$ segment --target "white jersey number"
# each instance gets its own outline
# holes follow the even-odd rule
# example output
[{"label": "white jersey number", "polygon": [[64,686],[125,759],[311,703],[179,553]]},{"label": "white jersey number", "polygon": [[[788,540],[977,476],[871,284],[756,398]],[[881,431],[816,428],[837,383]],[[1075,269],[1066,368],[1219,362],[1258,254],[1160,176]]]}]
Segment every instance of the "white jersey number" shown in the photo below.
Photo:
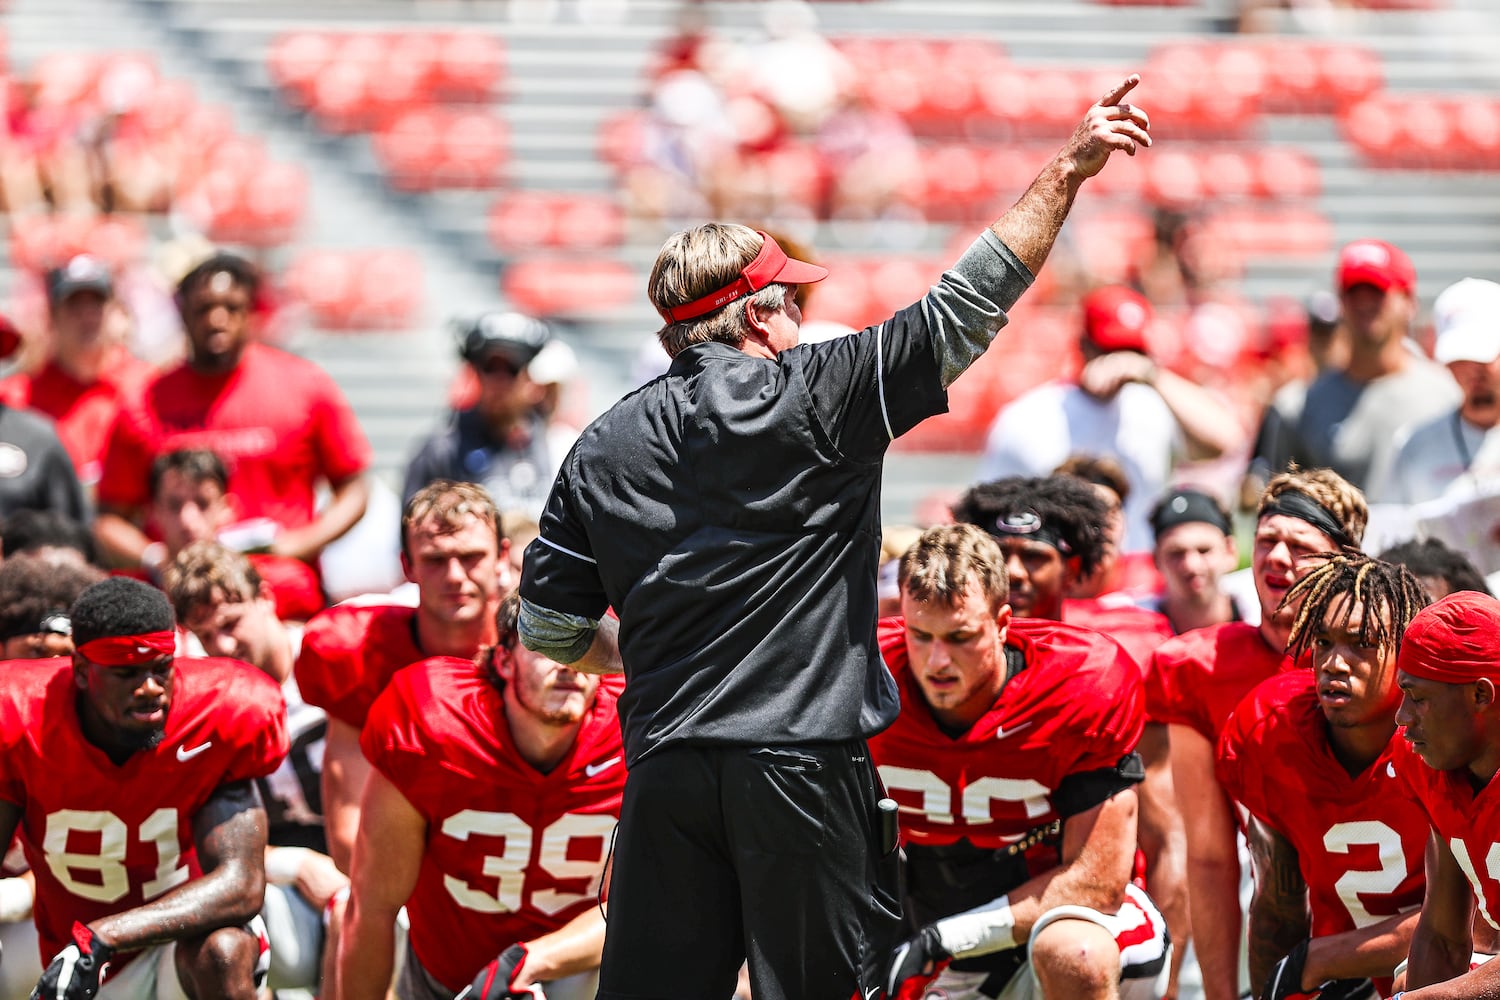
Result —
[{"label": "white jersey number", "polygon": [[947,824],[955,823],[955,808],[963,824],[986,825],[992,820],[992,801],[1022,803],[1029,819],[1045,816],[1051,807],[1048,798],[1051,790],[1036,780],[992,777],[982,777],[966,785],[956,804],[953,788],[931,771],[882,764],[879,773],[888,790],[917,793],[922,797],[920,810],[929,822]]},{"label": "white jersey number", "polygon": [[1393,828],[1381,821],[1367,820],[1339,823],[1331,827],[1324,836],[1324,848],[1331,853],[1348,854],[1354,846],[1372,845],[1377,847],[1381,867],[1377,870],[1349,870],[1334,883],[1335,888],[1356,926],[1362,929],[1387,918],[1369,913],[1360,898],[1360,894],[1389,895],[1396,892],[1408,874],[1405,855],[1400,836]]},{"label": "white jersey number", "polygon": [[[484,890],[451,875],[444,875],[444,884],[452,898],[462,907],[486,914],[520,910],[525,902],[527,873],[534,868],[555,879],[588,879],[581,892],[565,892],[551,887],[530,892],[530,906],[549,916],[598,895],[608,841],[617,820],[611,815],[566,814],[534,836],[532,828],[514,814],[471,810],[464,810],[446,819],[441,826],[441,834],[465,842],[476,836],[502,839],[501,853],[482,857],[482,873],[496,880],[492,890]],[[570,857],[569,845],[577,838],[598,841],[597,857]]]},{"label": "white jersey number", "polygon": [[[1484,886],[1475,868],[1464,841],[1459,838],[1451,838],[1449,845],[1455,859],[1467,877],[1475,894],[1480,912],[1492,928],[1500,929],[1500,925],[1489,911]],[[1491,880],[1500,882],[1500,843],[1492,843],[1486,855],[1486,873]]]},{"label": "white jersey number", "polygon": [[[128,894],[131,888],[125,860],[130,838],[126,824],[112,812],[64,809],[48,814],[44,833],[43,848],[47,865],[53,876],[69,892],[77,896],[102,903],[114,903]],[[189,880],[189,867],[180,864],[181,850],[178,838],[178,818],[176,809],[162,808],[154,811],[141,823],[136,833],[137,842],[154,844],[157,856],[156,876],[140,885],[141,897],[148,901]],[[95,853],[68,850],[70,836],[74,833],[97,836],[99,847]]]}]

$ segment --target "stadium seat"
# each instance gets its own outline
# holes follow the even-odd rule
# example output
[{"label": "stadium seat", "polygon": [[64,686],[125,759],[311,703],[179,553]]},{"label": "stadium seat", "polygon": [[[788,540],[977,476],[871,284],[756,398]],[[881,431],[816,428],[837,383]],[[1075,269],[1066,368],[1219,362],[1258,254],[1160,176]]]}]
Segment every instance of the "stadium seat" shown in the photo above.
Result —
[{"label": "stadium seat", "polygon": [[501,277],[502,290],[518,309],[541,317],[588,316],[611,312],[642,295],[640,277],[629,265],[615,259],[586,256],[544,256],[519,261],[504,268]]},{"label": "stadium seat", "polygon": [[505,73],[505,50],[500,40],[493,35],[472,30],[445,34],[438,37],[438,48],[433,81],[435,96],[448,101],[484,101],[493,97],[500,89]]}]

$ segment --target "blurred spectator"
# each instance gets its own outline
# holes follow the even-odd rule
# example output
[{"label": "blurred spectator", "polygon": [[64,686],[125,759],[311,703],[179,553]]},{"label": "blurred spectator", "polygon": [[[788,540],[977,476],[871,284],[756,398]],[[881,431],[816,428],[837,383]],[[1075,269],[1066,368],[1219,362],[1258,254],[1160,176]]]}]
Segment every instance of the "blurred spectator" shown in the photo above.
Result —
[{"label": "blurred spectator", "polygon": [[102,570],[70,557],[44,553],[25,553],[5,560],[0,566],[0,657],[7,660],[69,655],[73,650],[68,610],[85,588],[106,578]]},{"label": "blurred spectator", "polygon": [[551,424],[546,415],[547,390],[532,377],[531,367],[542,360],[554,337],[545,322],[514,312],[492,312],[460,325],[460,355],[476,376],[479,389],[474,405],[451,413],[445,426],[423,440],[407,467],[403,490],[403,504],[425,485],[440,479],[484,485],[502,512],[521,512],[538,519],[557,472],[576,434]]},{"label": "blurred spectator", "polygon": [[[247,553],[249,562],[272,593],[278,618],[284,621],[305,621],[326,606],[316,572],[305,562],[265,551],[275,536],[275,525],[264,519],[244,521],[237,518],[234,500],[227,493],[228,475],[223,462],[214,452],[201,449],[180,449],[163,454],[153,462],[150,475],[151,500],[148,521],[162,538],[159,558],[155,553],[143,562],[163,568],[194,542],[217,541],[236,551]],[[162,584],[161,575],[148,573],[152,582]]]},{"label": "blurred spectator", "polygon": [[88,255],[78,255],[48,274],[47,282],[51,343],[47,361],[35,374],[17,374],[0,381],[0,397],[13,406],[33,408],[51,418],[83,484],[91,485],[98,481],[108,435],[125,401],[136,396],[152,373],[150,367],[131,356],[126,343],[130,320],[116,297],[111,276],[102,262]]},{"label": "blurred spectator", "polygon": [[1468,590],[1491,595],[1487,581],[1474,564],[1465,554],[1450,547],[1438,539],[1429,538],[1405,542],[1388,548],[1378,556],[1379,560],[1405,566],[1417,577],[1434,603],[1455,592]]},{"label": "blurred spectator", "polygon": [[827,204],[822,214],[835,219],[870,221],[913,215],[903,198],[920,172],[917,142],[904,121],[893,112],[870,105],[858,89],[850,89],[839,106],[820,123],[813,144],[831,178]]},{"label": "blurred spectator", "polygon": [[56,511],[79,521],[87,521],[91,516],[78,476],[51,420],[39,413],[0,402],[0,516],[7,516],[23,509]]},{"label": "blurred spectator", "polygon": [[[273,554],[312,562],[326,544],[343,535],[364,514],[369,488],[364,476],[371,449],[341,390],[327,374],[312,363],[254,341],[253,321],[261,277],[251,264],[238,256],[220,253],[193,268],[179,282],[177,301],[187,332],[189,355],[184,363],[152,379],[139,402],[126,406],[109,439],[98,491],[101,508],[95,534],[108,557],[130,567],[165,555],[143,531],[145,510],[150,500],[150,466],[158,454],[185,447],[210,448],[223,459],[229,472],[228,490],[241,520],[264,519],[276,527],[268,549]],[[316,506],[317,489],[326,482],[331,498],[320,510]]]},{"label": "blurred spectator", "polygon": [[705,74],[696,70],[679,70],[662,77],[652,90],[650,102],[642,121],[638,145],[626,154],[625,184],[634,213],[645,218],[669,220],[713,214],[714,191],[737,143],[725,98]]},{"label": "blurred spectator", "polygon": [[1002,410],[991,427],[977,477],[985,481],[1012,475],[1045,475],[1075,452],[1109,455],[1120,461],[1128,476],[1131,494],[1124,504],[1126,552],[1150,551],[1151,539],[1147,517],[1153,499],[1163,491],[1179,458],[1214,458],[1239,446],[1243,437],[1231,412],[1214,394],[1157,365],[1148,354],[1146,332],[1151,320],[1151,307],[1139,293],[1122,286],[1106,286],[1089,293],[1082,302],[1083,324],[1081,343],[1085,364],[1077,383],[1056,381],[1025,393]]},{"label": "blurred spectator", "polygon": [[1162,590],[1145,604],[1166,616],[1176,634],[1224,622],[1244,620],[1243,614],[1232,596],[1220,588],[1221,577],[1237,568],[1238,554],[1230,513],[1218,499],[1207,493],[1193,488],[1175,488],[1162,495],[1151,511],[1150,521],[1155,539],[1153,557],[1163,580]]},{"label": "blurred spectator", "polygon": [[59,511],[24,509],[8,515],[0,526],[0,549],[6,559],[18,554],[49,553],[55,554],[60,550],[68,550],[76,554],[81,562],[94,563],[96,554],[93,539],[85,523]]},{"label": "blurred spectator", "polygon": [[1057,474],[1075,477],[1091,485],[1105,502],[1107,508],[1104,543],[1098,566],[1092,573],[1078,577],[1069,589],[1068,597],[1075,600],[1114,597],[1117,604],[1134,603],[1136,599],[1157,590],[1161,582],[1149,552],[1122,553],[1125,530],[1123,507],[1131,492],[1127,475],[1122,465],[1112,457],[1104,455],[1073,454],[1053,471]]},{"label": "blurred spectator", "polygon": [[1449,375],[1423,355],[1409,337],[1416,309],[1414,266],[1400,249],[1381,241],[1365,239],[1348,244],[1340,253],[1336,277],[1349,348],[1347,364],[1324,371],[1308,388],[1299,412],[1279,414],[1265,425],[1252,466],[1273,474],[1296,464],[1303,468],[1332,468],[1361,490],[1388,474],[1386,468],[1394,457],[1396,432],[1406,425],[1432,418],[1456,405],[1461,394]]},{"label": "blurred spectator", "polygon": [[845,57],[820,33],[816,9],[805,0],[771,0],[762,9],[762,21],[767,34],[767,39],[751,48],[749,84],[753,92],[768,103],[794,133],[811,135],[839,106],[856,76]]},{"label": "blurred spectator", "polygon": [[1500,283],[1467,277],[1445,289],[1435,301],[1433,313],[1436,330],[1435,359],[1446,366],[1462,392],[1457,408],[1407,427],[1385,476],[1368,490],[1371,501],[1412,505],[1441,496],[1456,484],[1485,493],[1500,487],[1500,372]]}]

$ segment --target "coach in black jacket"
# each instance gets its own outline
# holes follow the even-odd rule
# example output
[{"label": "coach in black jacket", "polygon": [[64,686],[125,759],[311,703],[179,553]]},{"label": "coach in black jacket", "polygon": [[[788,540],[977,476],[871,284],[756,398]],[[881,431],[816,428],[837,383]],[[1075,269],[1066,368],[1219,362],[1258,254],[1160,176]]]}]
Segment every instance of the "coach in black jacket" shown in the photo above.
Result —
[{"label": "coach in black jacket", "polygon": [[799,346],[795,285],[824,278],[824,268],[787,258],[774,240],[739,225],[707,224],[669,238],[652,269],[648,294],[666,322],[659,335],[673,362],[668,373],[626,397],[586,429],[560,471],[523,571],[521,637],[527,647],[586,671],[625,670],[627,684],[619,706],[630,770],[615,853],[599,998],[715,999],[732,994],[737,966],[748,956],[755,1000],[842,1000],[879,994],[879,969],[896,920],[894,896],[881,883],[880,792],[863,742],[895,719],[899,698],[874,642],[882,459],[892,439],[946,407],[946,389],[987,347],[1047,256],[1081,182],[1101,170],[1113,150],[1149,145],[1146,115],[1122,100],[1139,80],[1133,76],[1104,96],[1018,202],[980,237],[924,298],[878,326],[826,343]]}]

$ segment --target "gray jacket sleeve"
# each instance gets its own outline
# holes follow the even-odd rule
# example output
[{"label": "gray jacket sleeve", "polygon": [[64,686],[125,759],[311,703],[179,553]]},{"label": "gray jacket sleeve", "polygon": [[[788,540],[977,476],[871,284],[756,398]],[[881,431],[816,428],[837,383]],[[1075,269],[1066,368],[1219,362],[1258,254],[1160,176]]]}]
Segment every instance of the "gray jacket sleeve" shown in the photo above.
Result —
[{"label": "gray jacket sleeve", "polygon": [[1029,270],[991,230],[986,229],[955,264],[928,293],[921,304],[931,335],[944,387],[951,385],[986,349],[1007,320],[1008,311],[1035,279]]}]

